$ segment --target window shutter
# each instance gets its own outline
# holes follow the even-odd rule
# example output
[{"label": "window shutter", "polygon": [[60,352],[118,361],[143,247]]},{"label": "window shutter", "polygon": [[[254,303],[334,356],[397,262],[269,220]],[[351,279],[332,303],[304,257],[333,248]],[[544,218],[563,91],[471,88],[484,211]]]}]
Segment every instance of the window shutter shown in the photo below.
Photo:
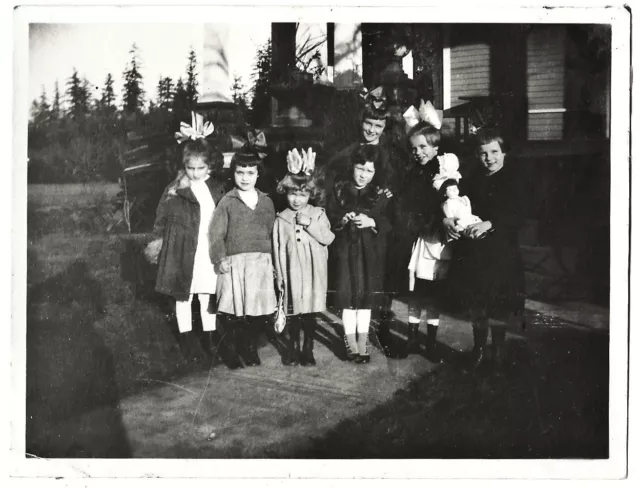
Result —
[{"label": "window shutter", "polygon": [[564,26],[535,26],[527,38],[527,89],[529,109],[528,118],[528,140],[559,140],[563,138],[564,117],[566,112],[565,99],[565,53],[566,31]]},{"label": "window shutter", "polygon": [[466,102],[458,97],[479,96],[489,96],[490,84],[490,48],[488,44],[482,43],[469,44],[454,46],[451,49],[451,108]]}]

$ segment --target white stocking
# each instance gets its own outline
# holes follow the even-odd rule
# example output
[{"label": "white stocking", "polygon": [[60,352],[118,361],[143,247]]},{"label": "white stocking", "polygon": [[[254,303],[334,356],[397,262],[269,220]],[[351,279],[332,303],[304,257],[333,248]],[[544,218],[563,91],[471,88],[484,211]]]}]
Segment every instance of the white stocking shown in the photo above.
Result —
[{"label": "white stocking", "polygon": [[358,334],[357,341],[358,346],[358,350],[360,354],[367,354],[367,346],[369,327],[370,327],[371,311],[370,309],[361,309],[356,311],[356,329]]},{"label": "white stocking", "polygon": [[199,294],[200,307],[203,331],[207,332],[216,331],[216,314],[212,314],[208,312],[208,308],[211,295],[209,294]]},{"label": "white stocking", "polygon": [[358,346],[356,340],[356,329],[357,325],[356,318],[356,310],[350,309],[344,309],[342,313],[342,319],[345,332],[345,335],[349,349],[354,353],[358,354]]},{"label": "white stocking", "polygon": [[176,317],[180,333],[190,332],[192,329],[192,318],[191,303],[193,298],[193,294],[190,294],[188,300],[184,301],[180,301],[176,300]]}]

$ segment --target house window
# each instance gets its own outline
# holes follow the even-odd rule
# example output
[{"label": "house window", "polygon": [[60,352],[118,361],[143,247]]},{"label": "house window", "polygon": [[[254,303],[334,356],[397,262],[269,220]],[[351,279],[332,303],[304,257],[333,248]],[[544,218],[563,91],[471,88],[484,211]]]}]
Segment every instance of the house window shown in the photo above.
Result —
[{"label": "house window", "polygon": [[566,27],[559,25],[548,25],[544,26],[535,26],[528,36],[527,41],[527,85],[528,107],[528,140],[559,140],[563,138],[566,111],[565,90]]},{"label": "house window", "polygon": [[489,96],[490,90],[490,46],[486,43],[477,43],[472,43],[452,46],[450,50],[450,71],[451,75],[450,86],[450,105],[446,108],[453,107],[467,102],[462,98]]}]

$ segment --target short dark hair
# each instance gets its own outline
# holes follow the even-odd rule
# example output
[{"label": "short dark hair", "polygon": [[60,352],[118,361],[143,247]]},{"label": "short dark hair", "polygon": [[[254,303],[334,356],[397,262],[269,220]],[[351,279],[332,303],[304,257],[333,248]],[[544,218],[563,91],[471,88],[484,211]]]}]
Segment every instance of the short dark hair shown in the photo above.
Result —
[{"label": "short dark hair", "polygon": [[493,142],[498,142],[503,153],[507,153],[509,151],[510,147],[508,143],[504,137],[499,129],[495,127],[489,128],[483,128],[479,129],[474,138],[475,148],[478,149],[483,145],[489,144]]},{"label": "short dark hair", "polygon": [[365,119],[381,120],[386,122],[389,114],[387,109],[384,104],[379,108],[377,108],[370,103],[368,103],[364,108],[362,113],[361,122],[365,122]]},{"label": "short dark hair", "polygon": [[407,138],[410,139],[415,136],[419,136],[420,135],[424,136],[428,144],[432,147],[439,147],[441,140],[441,131],[426,122],[422,121],[417,124],[411,128],[407,135]]},{"label": "short dark hair", "polygon": [[246,151],[240,151],[235,154],[232,158],[230,166],[231,172],[233,175],[237,167],[256,167],[258,171],[259,176],[263,174],[264,170],[264,164],[262,160],[256,152]]},{"label": "short dark hair", "polygon": [[377,186],[384,186],[387,175],[387,168],[383,166],[382,151],[378,145],[368,144],[363,144],[354,151],[351,156],[351,169],[357,165],[363,165],[369,162],[373,162],[375,170],[375,173],[373,181]]},{"label": "short dark hair", "polygon": [[316,194],[317,188],[316,181],[312,174],[309,176],[303,173],[301,174],[293,174],[289,173],[280,181],[277,187],[277,193],[284,194],[299,192],[307,192],[310,194],[310,198],[314,198]]}]

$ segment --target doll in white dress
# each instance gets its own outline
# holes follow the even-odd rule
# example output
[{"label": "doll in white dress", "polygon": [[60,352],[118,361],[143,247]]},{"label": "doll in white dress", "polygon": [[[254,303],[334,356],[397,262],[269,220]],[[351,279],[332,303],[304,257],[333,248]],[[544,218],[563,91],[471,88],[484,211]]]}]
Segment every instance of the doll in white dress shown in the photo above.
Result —
[{"label": "doll in white dress", "polygon": [[442,209],[445,217],[454,219],[456,225],[456,229],[459,233],[470,225],[482,222],[480,218],[472,214],[471,204],[468,197],[459,195],[458,181],[455,179],[447,179],[441,184],[440,191],[446,198],[442,205]]}]

